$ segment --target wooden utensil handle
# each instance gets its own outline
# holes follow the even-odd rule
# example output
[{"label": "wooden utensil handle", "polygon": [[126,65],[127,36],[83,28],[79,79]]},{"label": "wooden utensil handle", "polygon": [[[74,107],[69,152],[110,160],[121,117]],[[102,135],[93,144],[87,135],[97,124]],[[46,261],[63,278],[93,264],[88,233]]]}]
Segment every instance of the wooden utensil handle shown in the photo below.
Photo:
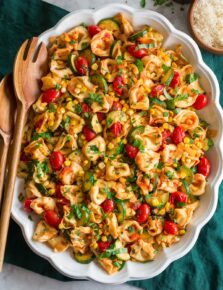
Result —
[{"label": "wooden utensil handle", "polygon": [[2,267],[4,259],[5,248],[7,239],[8,230],[10,217],[12,201],[13,197],[15,181],[21,146],[21,142],[23,134],[23,129],[25,124],[25,120],[27,111],[24,106],[20,103],[18,103],[17,111],[17,115],[14,133],[12,147],[12,151],[11,149],[12,155],[10,159],[9,157],[8,164],[8,173],[5,188],[2,206],[1,212],[0,225],[0,272],[2,271]]},{"label": "wooden utensil handle", "polygon": [[10,139],[8,138],[4,138],[3,140],[2,138],[1,150],[0,171],[0,205],[1,203],[2,195],[4,179],[5,175],[6,165],[7,156],[9,147]]}]

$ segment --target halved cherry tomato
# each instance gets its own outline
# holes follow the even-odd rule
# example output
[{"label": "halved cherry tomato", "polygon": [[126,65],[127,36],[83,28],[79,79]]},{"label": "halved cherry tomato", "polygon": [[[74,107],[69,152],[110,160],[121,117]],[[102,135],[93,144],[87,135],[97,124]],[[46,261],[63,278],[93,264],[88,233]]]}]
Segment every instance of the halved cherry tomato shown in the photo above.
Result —
[{"label": "halved cherry tomato", "polygon": [[211,167],[210,163],[207,157],[203,156],[204,157],[200,158],[200,161],[197,167],[197,172],[203,175],[207,178],[208,177],[210,173]]},{"label": "halved cherry tomato", "polygon": [[54,210],[46,210],[43,216],[43,218],[47,224],[48,224],[53,227],[58,228],[59,225],[61,221],[61,219],[58,215]]},{"label": "halved cherry tomato", "polygon": [[136,58],[139,58],[140,59],[148,55],[148,53],[146,49],[144,48],[140,48],[142,49],[137,48],[137,45],[134,44],[134,45],[127,46],[129,47],[127,49],[130,54]]},{"label": "halved cherry tomato", "polygon": [[204,108],[207,104],[208,100],[207,96],[203,94],[199,94],[196,99],[195,104],[194,102],[193,106],[196,110],[200,110]]},{"label": "halved cherry tomato", "polygon": [[178,202],[183,203],[187,203],[188,197],[188,195],[182,192],[178,191],[171,193],[170,198],[170,200],[169,198],[171,204],[174,204]]},{"label": "halved cherry tomato", "polygon": [[114,201],[111,199],[107,199],[101,204],[103,205],[101,205],[105,213],[109,213],[113,212],[114,208]]},{"label": "halved cherry tomato", "polygon": [[98,112],[97,115],[99,122],[101,122],[106,119],[106,114],[101,112]]},{"label": "halved cherry tomato", "polygon": [[178,227],[177,224],[174,223],[174,222],[166,220],[164,224],[164,230],[167,234],[176,235],[178,231]]},{"label": "halved cherry tomato", "polygon": [[138,148],[133,146],[130,144],[126,144],[125,146],[125,150],[127,154],[130,158],[135,159],[136,156],[139,151],[139,150]]},{"label": "halved cherry tomato", "polygon": [[161,145],[159,150],[163,150],[166,144],[170,144],[172,140],[172,133],[168,130],[165,129],[162,133],[162,145]]},{"label": "halved cherry tomato", "polygon": [[61,91],[59,90],[53,89],[55,88],[51,88],[45,91],[44,92],[42,96],[42,102],[48,103],[55,102],[61,95]]},{"label": "halved cherry tomato", "polygon": [[63,198],[64,197],[61,192],[61,188],[62,184],[61,183],[57,183],[59,184],[56,184],[56,191],[55,189],[56,193],[56,196],[59,198]]},{"label": "halved cherry tomato", "polygon": [[102,241],[98,241],[98,247],[101,252],[102,252],[109,248],[110,244],[110,242],[108,241],[104,242]]},{"label": "halved cherry tomato", "polygon": [[80,75],[86,75],[89,69],[88,63],[85,57],[81,56],[79,56],[76,60],[75,65],[77,70]]},{"label": "halved cherry tomato", "polygon": [[114,101],[112,105],[111,111],[121,111],[123,106],[121,106],[123,105],[119,102]]},{"label": "halved cherry tomato", "polygon": [[101,28],[99,26],[95,25],[91,25],[89,26],[88,27],[88,31],[91,37],[92,37],[101,31]]},{"label": "halved cherry tomato", "polygon": [[42,126],[44,119],[39,119],[34,125],[36,129],[38,129]]},{"label": "halved cherry tomato", "polygon": [[113,88],[117,95],[120,96],[124,93],[124,81],[122,76],[116,76],[114,80],[113,81]]},{"label": "halved cherry tomato", "polygon": [[55,169],[56,171],[61,169],[63,164],[65,160],[65,158],[63,154],[59,151],[54,151],[50,156],[50,163],[54,171]]},{"label": "halved cherry tomato", "polygon": [[134,202],[130,202],[129,206],[131,206],[129,207],[136,211],[137,210],[140,208],[141,204],[141,203],[137,201],[137,202],[132,203]]},{"label": "halved cherry tomato", "polygon": [[119,136],[122,130],[122,124],[119,122],[114,123],[111,127],[111,130],[112,132],[116,137]]},{"label": "halved cherry tomato", "polygon": [[87,113],[92,112],[92,111],[91,107],[87,104],[86,103],[82,103],[81,105],[82,111],[82,113]]},{"label": "halved cherry tomato", "polygon": [[27,198],[24,202],[24,210],[27,212],[32,212],[32,208],[30,207],[31,203],[31,202],[34,200],[30,199]]},{"label": "halved cherry tomato", "polygon": [[95,138],[96,137],[96,133],[91,130],[86,124],[83,129],[83,133],[85,137],[88,142]]},{"label": "halved cherry tomato", "polygon": [[169,86],[169,87],[174,88],[180,84],[180,74],[176,71],[174,71],[174,75],[172,80]]},{"label": "halved cherry tomato", "polygon": [[144,203],[145,204],[141,204],[141,205],[137,211],[136,217],[138,222],[141,223],[147,222],[146,221],[148,218],[150,214],[150,209],[149,205]]},{"label": "halved cherry tomato", "polygon": [[24,151],[23,150],[20,156],[20,160],[26,163],[30,160],[28,156],[26,155]]},{"label": "halved cherry tomato", "polygon": [[184,132],[183,128],[179,127],[181,126],[176,126],[178,127],[175,127],[174,132],[173,130],[172,137],[173,143],[177,145],[177,144],[182,142],[185,136],[185,132]]},{"label": "halved cherry tomato", "polygon": [[159,85],[157,85],[152,88],[150,95],[153,97],[157,97],[163,94],[163,91],[165,87],[165,85],[161,84]]}]

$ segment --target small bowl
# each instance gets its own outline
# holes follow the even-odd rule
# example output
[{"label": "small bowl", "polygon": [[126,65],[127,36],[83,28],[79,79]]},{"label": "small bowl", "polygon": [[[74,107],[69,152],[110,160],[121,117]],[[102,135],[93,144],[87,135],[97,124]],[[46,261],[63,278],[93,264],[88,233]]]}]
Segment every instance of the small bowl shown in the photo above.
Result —
[{"label": "small bowl", "polygon": [[223,48],[219,48],[207,45],[199,35],[195,32],[194,27],[194,20],[193,13],[194,15],[194,10],[199,0],[194,0],[194,1],[191,5],[188,12],[188,25],[191,33],[196,42],[197,42],[199,46],[208,51],[215,54],[219,55],[223,55]]}]

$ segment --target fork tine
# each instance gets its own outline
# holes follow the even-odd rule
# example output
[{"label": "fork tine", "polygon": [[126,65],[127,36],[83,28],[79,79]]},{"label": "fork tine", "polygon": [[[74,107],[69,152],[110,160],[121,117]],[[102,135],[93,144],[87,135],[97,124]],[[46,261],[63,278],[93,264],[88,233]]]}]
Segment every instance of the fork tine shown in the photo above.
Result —
[{"label": "fork tine", "polygon": [[25,60],[30,61],[32,61],[33,56],[38,42],[38,37],[33,37],[31,40],[27,54],[27,56]]},{"label": "fork tine", "polygon": [[26,54],[29,46],[29,39],[28,39],[24,41],[19,50],[17,53],[17,57],[20,55],[22,55],[24,60],[25,56],[26,58]]},{"label": "fork tine", "polygon": [[33,57],[33,61],[34,63],[42,60],[42,56],[46,62],[47,53],[48,55],[46,46],[42,41],[38,46]]}]

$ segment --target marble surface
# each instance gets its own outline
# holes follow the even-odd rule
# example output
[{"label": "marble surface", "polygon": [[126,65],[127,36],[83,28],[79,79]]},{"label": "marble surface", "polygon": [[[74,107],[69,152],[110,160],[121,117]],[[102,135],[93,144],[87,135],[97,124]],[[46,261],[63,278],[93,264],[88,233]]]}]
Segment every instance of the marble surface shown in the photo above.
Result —
[{"label": "marble surface", "polygon": [[[96,290],[113,290],[120,289],[125,290],[138,289],[138,288],[129,286],[125,284],[120,286],[107,286],[94,282],[59,282],[59,281],[44,277],[40,275],[24,269],[14,266],[15,265],[4,264],[3,272],[0,275],[0,290],[30,290],[30,285],[32,288],[32,290],[49,290],[47,289],[60,290],[60,289],[67,290],[79,289],[83,290],[87,289]],[[46,0],[46,2],[56,5],[70,11],[78,9],[87,8],[95,9],[109,3],[120,3],[127,4],[133,7],[140,8],[140,0],[71,0]],[[186,32],[188,32],[187,25],[187,9],[182,9],[182,5],[175,4],[173,8],[169,7],[153,7],[153,0],[147,0],[146,9],[156,10],[168,18],[173,24],[177,28]],[[174,13],[172,12],[174,7]],[[25,1],[30,1],[28,0],[22,0]]]}]

